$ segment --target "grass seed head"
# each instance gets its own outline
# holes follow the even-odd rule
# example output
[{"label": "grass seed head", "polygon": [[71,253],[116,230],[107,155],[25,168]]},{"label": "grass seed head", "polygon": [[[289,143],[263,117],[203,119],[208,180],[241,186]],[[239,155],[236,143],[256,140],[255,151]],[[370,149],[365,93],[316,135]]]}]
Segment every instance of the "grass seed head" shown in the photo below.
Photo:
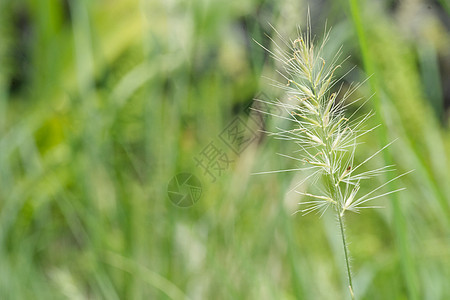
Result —
[{"label": "grass seed head", "polygon": [[[335,78],[335,71],[341,66],[337,64],[341,53],[340,49],[329,63],[323,56],[323,51],[329,38],[330,31],[325,31],[324,37],[321,43],[315,46],[309,28],[305,34],[299,30],[299,37],[294,40],[286,40],[274,29],[281,41],[281,45],[276,43],[272,40],[274,47],[272,51],[265,48],[275,60],[281,63],[283,70],[278,72],[287,82],[287,84],[277,82],[276,86],[284,90],[288,99],[295,99],[289,103],[279,101],[273,104],[284,109],[286,116],[278,116],[284,119],[288,118],[292,123],[288,129],[281,129],[271,134],[281,139],[295,142],[301,151],[296,152],[300,157],[290,157],[298,161],[302,161],[309,165],[304,169],[312,170],[313,174],[312,179],[322,177],[322,194],[301,194],[315,200],[302,202],[302,207],[299,211],[305,214],[315,211],[323,213],[329,206],[333,206],[342,217],[346,211],[358,212],[362,208],[367,208],[366,203],[381,196],[372,196],[373,193],[379,191],[385,184],[377,187],[367,194],[358,198],[361,182],[393,170],[391,166],[360,172],[362,166],[367,164],[370,160],[381,152],[385,147],[375,153],[359,164],[355,165],[355,155],[358,143],[357,139],[375,129],[363,129],[367,121],[373,114],[364,114],[358,118],[344,116],[346,107],[350,104],[348,100],[361,84],[351,84],[341,98],[342,86],[335,91],[331,92],[341,78]],[[398,190],[382,194],[384,196]]]}]

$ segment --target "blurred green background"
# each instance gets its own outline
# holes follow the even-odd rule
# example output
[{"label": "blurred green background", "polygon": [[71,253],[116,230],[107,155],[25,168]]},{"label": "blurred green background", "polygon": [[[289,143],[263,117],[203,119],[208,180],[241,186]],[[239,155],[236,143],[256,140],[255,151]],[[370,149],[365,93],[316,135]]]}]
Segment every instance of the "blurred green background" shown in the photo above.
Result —
[{"label": "blurred green background", "polygon": [[[0,299],[348,299],[346,276],[338,228],[333,215],[292,215],[302,197],[290,191],[306,175],[299,172],[251,175],[255,172],[294,168],[299,164],[277,154],[295,155],[295,146],[263,136],[249,109],[255,97],[274,100],[283,96],[266,77],[280,79],[274,62],[254,40],[271,49],[270,37],[276,37],[270,23],[283,34],[294,39],[297,24],[305,28],[308,4],[311,10],[312,30],[320,41],[326,21],[333,28],[326,52],[331,56],[342,45],[343,58],[350,56],[337,75],[343,75],[354,65],[358,66],[340,81],[345,85],[371,76],[355,96],[373,98],[360,112],[375,111],[374,124],[384,124],[364,140],[357,158],[367,157],[389,141],[398,140],[370,166],[396,163],[396,174],[414,169],[390,188],[407,187],[406,191],[375,201],[385,209],[363,211],[346,217],[356,294],[359,299],[450,299],[450,185],[449,170],[450,38],[449,1],[412,0],[392,1],[210,0],[72,0],[0,0]],[[174,205],[168,198],[168,182],[181,171],[194,174],[201,183],[201,195],[196,204],[186,208]],[[257,135],[238,155],[225,142],[235,121]],[[213,144],[221,158],[206,171],[198,161],[209,155]],[[265,118],[264,127],[270,129],[278,124],[274,118]],[[365,187],[366,191],[387,180],[380,177]]]}]

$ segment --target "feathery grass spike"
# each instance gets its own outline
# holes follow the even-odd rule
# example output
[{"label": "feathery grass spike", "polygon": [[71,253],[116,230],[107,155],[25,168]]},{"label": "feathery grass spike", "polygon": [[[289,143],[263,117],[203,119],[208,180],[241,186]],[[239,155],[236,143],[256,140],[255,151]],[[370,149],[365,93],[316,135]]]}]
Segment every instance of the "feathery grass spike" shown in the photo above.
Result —
[{"label": "feathery grass spike", "polygon": [[[322,214],[331,206],[336,213],[342,237],[349,285],[349,294],[355,299],[344,227],[344,216],[347,211],[359,212],[360,208],[372,208],[376,206],[364,206],[367,202],[402,190],[400,189],[372,196],[387,184],[385,183],[358,197],[362,182],[393,170],[391,165],[359,173],[361,167],[387,147],[390,143],[357,165],[355,161],[355,155],[359,137],[374,130],[377,126],[366,130],[362,129],[365,123],[374,113],[369,113],[356,119],[344,115],[350,97],[361,84],[351,84],[340,99],[342,84],[335,92],[331,91],[339,80],[335,78],[335,71],[341,66],[336,64],[341,54],[341,49],[328,64],[322,53],[329,36],[329,31],[325,30],[324,39],[319,47],[314,47],[314,41],[311,37],[310,22],[308,16],[308,28],[305,34],[299,30],[299,37],[294,40],[287,41],[273,28],[287,49],[273,41],[274,47],[273,51],[264,48],[274,59],[283,65],[284,71],[277,71],[288,83],[280,83],[275,85],[285,90],[289,104],[278,100],[274,105],[284,108],[286,115],[279,115],[281,119],[293,121],[293,126],[287,129],[277,128],[278,132],[270,133],[275,137],[294,142],[299,146],[298,157],[287,157],[308,165],[315,171],[312,176],[306,177],[314,180],[318,177],[322,179],[322,195],[307,193],[295,191],[309,200],[300,203],[301,207],[297,212],[305,214],[312,212],[317,212]],[[296,186],[294,190],[304,183],[305,179]]]}]

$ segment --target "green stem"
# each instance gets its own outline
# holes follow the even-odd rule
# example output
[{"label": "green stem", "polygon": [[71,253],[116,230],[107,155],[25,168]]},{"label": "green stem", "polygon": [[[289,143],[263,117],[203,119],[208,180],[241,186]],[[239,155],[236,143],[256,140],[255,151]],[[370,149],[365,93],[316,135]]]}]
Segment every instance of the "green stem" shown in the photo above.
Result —
[{"label": "green stem", "polygon": [[[399,250],[399,257],[401,265],[401,270],[407,287],[408,298],[414,300],[419,299],[419,294],[417,274],[417,270],[408,245],[408,235],[404,217],[397,195],[392,193],[391,197],[393,205],[393,215],[395,232],[397,240],[397,246]],[[376,74],[376,68],[373,57],[369,51],[370,47],[368,43],[367,35],[365,31],[358,0],[349,0],[351,14],[358,39],[365,69],[368,74]],[[380,112],[376,115],[379,118],[378,123],[382,124],[385,123],[381,115],[382,110],[382,100],[378,93],[373,96],[376,111]],[[388,128],[381,125],[379,135],[380,145],[387,145]],[[372,89],[377,91],[381,90],[379,80],[376,75],[369,77],[369,83]],[[388,151],[383,151],[383,157],[386,164],[391,166],[393,159]],[[396,190],[395,183],[388,184],[388,190]],[[387,180],[392,179],[388,173]]]},{"label": "green stem", "polygon": [[343,245],[345,257],[347,271],[349,286],[350,293],[353,300],[355,299],[354,293],[353,290],[352,278],[349,260],[349,258],[346,240],[344,226],[341,214],[338,210],[337,213],[339,221],[339,222],[341,234]]}]

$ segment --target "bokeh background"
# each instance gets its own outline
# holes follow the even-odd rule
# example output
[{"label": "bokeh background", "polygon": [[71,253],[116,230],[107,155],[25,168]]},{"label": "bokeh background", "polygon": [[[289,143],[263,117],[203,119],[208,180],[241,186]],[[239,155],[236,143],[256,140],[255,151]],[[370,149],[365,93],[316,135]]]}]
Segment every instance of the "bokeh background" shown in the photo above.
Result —
[{"label": "bokeh background", "polygon": [[[332,212],[323,216],[294,214],[302,197],[289,191],[307,175],[297,171],[253,176],[251,173],[299,167],[297,162],[276,154],[295,155],[295,145],[267,137],[259,129],[272,129],[279,121],[250,110],[255,99],[274,100],[284,97],[267,78],[282,80],[275,70],[279,67],[255,41],[271,50],[277,37],[271,25],[284,35],[295,40],[297,26],[305,28],[308,5],[311,13],[311,29],[320,41],[327,23],[332,29],[326,53],[331,56],[342,46],[342,58],[349,57],[338,71],[343,87],[354,81],[363,81],[370,77],[354,96],[372,98],[359,112],[375,111],[372,125],[383,124],[363,140],[357,159],[362,159],[392,140],[398,139],[389,149],[371,162],[372,168],[395,162],[398,171],[365,184],[362,193],[403,172],[415,170],[389,186],[393,189],[407,187],[406,191],[375,201],[384,208],[350,215],[346,218],[356,294],[359,299],[450,299],[450,180],[449,175],[450,35],[449,2],[445,0],[316,1],[286,0],[91,0],[0,0],[0,299],[349,299],[339,230]],[[188,207],[175,206],[169,198],[169,181],[178,173],[192,173],[201,183],[191,194],[196,203]],[[249,132],[239,141],[246,146],[235,152],[228,139],[243,128]],[[360,107],[358,103],[350,106],[350,112]]]}]

